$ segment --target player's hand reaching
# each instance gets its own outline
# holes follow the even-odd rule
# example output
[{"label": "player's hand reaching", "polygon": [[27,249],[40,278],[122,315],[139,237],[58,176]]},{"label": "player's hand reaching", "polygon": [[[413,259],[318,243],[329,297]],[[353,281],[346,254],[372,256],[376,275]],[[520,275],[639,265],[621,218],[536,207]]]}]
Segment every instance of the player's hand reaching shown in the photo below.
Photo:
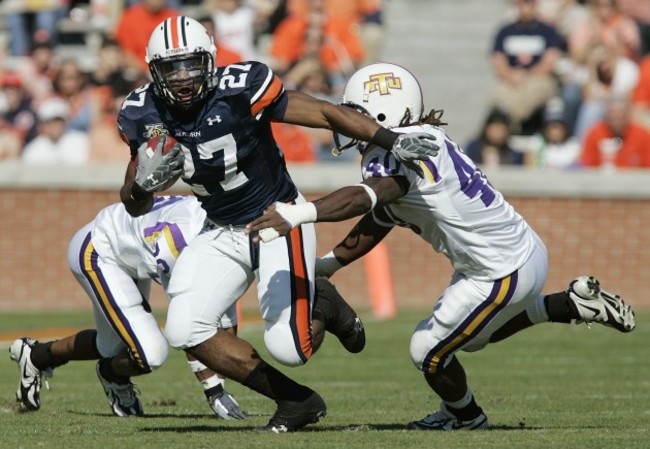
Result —
[{"label": "player's hand reaching", "polygon": [[392,147],[391,151],[395,157],[399,162],[403,163],[409,168],[417,173],[420,177],[424,177],[424,173],[417,160],[426,160],[437,155],[441,147],[436,142],[435,136],[422,132],[411,132],[413,133],[400,134]]},{"label": "player's hand reaching", "polygon": [[169,187],[179,178],[183,171],[184,159],[184,155],[180,143],[176,142],[164,155],[163,152],[167,136],[163,135],[158,141],[154,149],[150,147],[148,142],[143,143],[138,149],[138,165],[135,178],[135,182],[144,192],[155,192],[164,190]]},{"label": "player's hand reaching", "polygon": [[316,206],[310,202],[295,205],[277,202],[265,210],[264,214],[247,225],[245,231],[248,234],[258,232],[259,234],[253,238],[254,242],[262,241],[266,243],[279,237],[287,234],[294,228],[301,224],[315,222],[317,217]]}]

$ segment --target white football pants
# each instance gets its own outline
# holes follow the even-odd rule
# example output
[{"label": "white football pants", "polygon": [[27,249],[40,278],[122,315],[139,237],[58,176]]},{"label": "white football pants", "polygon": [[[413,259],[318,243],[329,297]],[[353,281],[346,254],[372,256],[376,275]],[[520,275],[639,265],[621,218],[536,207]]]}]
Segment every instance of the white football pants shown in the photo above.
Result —
[{"label": "white football pants", "polygon": [[480,281],[465,277],[462,273],[455,272],[450,284],[435,304],[432,315],[418,324],[411,338],[410,347],[411,358],[417,368],[425,372],[435,373],[438,368],[446,366],[455,352],[461,350],[470,352],[480,350],[487,345],[492,334],[534,302],[541,293],[547,278],[548,268],[548,257],[546,247],[538,237],[535,249],[524,265],[508,276],[492,282]]}]

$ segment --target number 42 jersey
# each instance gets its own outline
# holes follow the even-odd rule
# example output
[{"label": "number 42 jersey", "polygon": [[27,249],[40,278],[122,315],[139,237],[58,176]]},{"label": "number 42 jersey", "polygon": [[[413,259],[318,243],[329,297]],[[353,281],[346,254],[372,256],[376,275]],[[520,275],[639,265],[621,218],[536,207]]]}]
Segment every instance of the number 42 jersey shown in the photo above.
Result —
[{"label": "number 42 jersey", "polygon": [[217,68],[214,75],[217,87],[211,91],[206,100],[194,109],[184,110],[170,108],[156,95],[153,83],[146,84],[130,93],[123,103],[118,118],[118,127],[123,139],[130,145],[132,161],[136,159],[138,147],[152,137],[165,133],[172,135],[182,145],[185,156],[183,180],[188,183],[210,219],[222,225],[243,225],[260,216],[266,207],[276,201],[291,202],[297,197],[297,190],[288,173],[283,155],[272,135],[270,121],[284,117],[287,102],[286,93],[280,79],[263,63],[251,61]]},{"label": "number 42 jersey", "polygon": [[364,179],[389,176],[405,176],[409,184],[408,192],[397,201],[380,210],[373,211],[375,221],[384,226],[398,225],[409,228],[430,244],[435,251],[445,254],[450,260],[455,270],[479,280],[492,281],[509,275],[521,267],[531,254],[536,244],[540,244],[541,240],[527,223],[489,182],[482,172],[440,128],[429,125],[395,129],[396,132],[426,132],[435,136],[441,148],[437,155],[419,163],[425,174],[423,179],[413,171],[396,161],[393,155],[382,148],[373,146],[364,151],[362,161],[362,174]]}]

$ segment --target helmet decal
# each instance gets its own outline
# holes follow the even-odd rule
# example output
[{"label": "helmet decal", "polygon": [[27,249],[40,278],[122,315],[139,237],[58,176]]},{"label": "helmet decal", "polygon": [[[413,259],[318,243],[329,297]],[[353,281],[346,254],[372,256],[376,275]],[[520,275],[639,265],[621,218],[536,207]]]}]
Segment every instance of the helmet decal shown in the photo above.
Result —
[{"label": "helmet decal", "polygon": [[389,95],[391,89],[402,89],[402,85],[401,78],[397,77],[391,71],[386,73],[373,74],[369,76],[369,80],[364,83],[364,90],[370,93],[378,91],[380,95]]}]

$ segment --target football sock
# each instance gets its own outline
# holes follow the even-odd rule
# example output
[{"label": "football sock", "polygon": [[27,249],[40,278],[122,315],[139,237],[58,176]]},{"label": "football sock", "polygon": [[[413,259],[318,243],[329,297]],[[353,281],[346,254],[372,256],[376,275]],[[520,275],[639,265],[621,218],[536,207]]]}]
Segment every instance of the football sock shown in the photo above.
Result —
[{"label": "football sock", "polygon": [[[469,402],[465,405],[461,407],[455,407],[449,403],[445,402],[448,410],[458,418],[461,420],[471,420],[475,418],[480,415],[483,411],[477,404],[470,389],[468,393],[470,396]],[[465,402],[465,398],[462,400],[456,402],[452,404],[457,404],[460,402]]]},{"label": "football sock", "polygon": [[544,299],[544,303],[549,317],[549,321],[560,323],[570,323],[572,319],[579,319],[580,317],[576,306],[565,292],[561,292],[548,295]]},{"label": "football sock", "polygon": [[312,393],[311,389],[296,382],[262,360],[261,362],[249,375],[241,384],[277,402],[282,401],[294,401],[299,402],[304,400]]},{"label": "football sock", "polygon": [[129,377],[120,376],[114,373],[113,369],[111,364],[112,358],[104,358],[99,361],[99,371],[102,377],[106,380],[110,382],[119,383],[123,384],[129,382]]},{"label": "football sock", "polygon": [[32,350],[30,357],[31,362],[37,369],[42,370],[59,367],[67,363],[68,361],[54,356],[52,353],[51,348],[53,341],[45,343],[36,343]]}]

